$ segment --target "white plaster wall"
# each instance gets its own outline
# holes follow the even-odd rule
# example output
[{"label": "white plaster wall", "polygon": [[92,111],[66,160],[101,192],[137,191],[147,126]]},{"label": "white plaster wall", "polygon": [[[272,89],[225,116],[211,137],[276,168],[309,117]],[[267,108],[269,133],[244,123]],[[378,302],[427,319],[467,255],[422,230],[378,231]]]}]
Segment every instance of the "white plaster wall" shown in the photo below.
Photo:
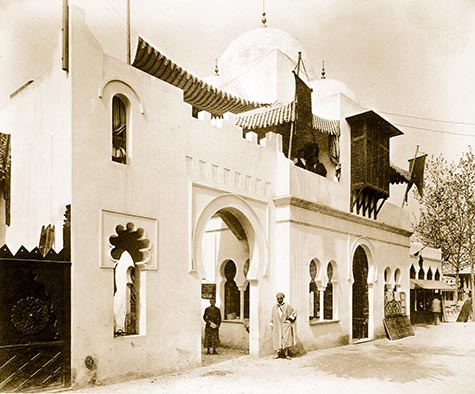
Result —
[{"label": "white plaster wall", "polygon": [[[75,385],[84,385],[93,378],[100,382],[136,377],[198,365],[201,351],[200,280],[188,273],[189,260],[187,224],[188,192],[185,153],[177,141],[184,141],[183,130],[194,130],[189,123],[182,129],[176,119],[188,118],[190,109],[181,103],[181,92],[103,54],[101,48],[83,24],[83,15],[72,8],[71,59],[73,101],[72,125],[73,131],[72,266],[72,364]],[[103,209],[125,215],[142,216],[158,222],[157,236],[151,238],[152,248],[156,250],[156,271],[145,271],[141,277],[143,312],[146,316],[140,335],[113,338],[113,270],[101,268],[101,213]],[[130,165],[122,165],[111,161],[111,100],[116,91],[126,95],[132,104],[131,125],[129,143]],[[89,355],[94,357],[97,367],[93,377],[84,367],[84,358]],[[107,85],[100,99],[98,92],[108,79],[118,79],[128,82],[137,95],[126,85],[116,82]],[[142,115],[140,101],[145,111]],[[94,299],[94,311],[90,309]]]},{"label": "white plaster wall", "polygon": [[61,52],[55,51],[53,55],[53,68],[48,71],[10,99],[0,111],[0,128],[2,132],[11,134],[12,171],[11,176],[11,224],[6,233],[6,243],[14,254],[22,244],[30,250],[39,244],[41,225],[55,224],[55,249],[58,253],[63,247],[62,227],[66,205],[71,203],[71,164],[70,160],[71,148],[70,120],[71,114],[70,83],[67,73],[61,70]]},{"label": "white plaster wall", "polygon": [[[299,338],[306,349],[312,349],[338,345],[351,339],[352,315],[352,273],[353,255],[357,245],[362,243],[369,251],[368,259],[369,265],[370,301],[370,338],[385,336],[382,320],[384,316],[384,270],[388,265],[393,273],[397,267],[401,270],[401,280],[399,290],[409,293],[409,282],[407,260],[409,249],[409,235],[400,231],[391,231],[375,226],[369,219],[361,219],[350,221],[332,215],[296,207],[283,207],[279,210],[278,231],[282,231],[281,240],[284,245],[278,243],[280,263],[275,269],[281,281],[289,280],[289,291],[291,303],[299,311]],[[332,259],[336,264],[334,290],[338,297],[335,321],[315,324],[308,321],[309,312],[308,287],[310,279],[308,265],[313,258],[318,258],[324,268]],[[289,272],[285,271],[286,266],[290,268]],[[290,237],[286,234],[290,229]]]},{"label": "white plaster wall", "polygon": [[[286,299],[298,312],[298,337],[305,349],[309,350],[334,346],[348,343],[352,333],[352,275],[353,255],[357,245],[362,244],[368,251],[369,272],[370,322],[370,338],[377,338],[385,335],[383,323],[384,313],[384,271],[388,266],[392,273],[389,282],[395,285],[394,272],[399,268],[401,275],[397,291],[406,293],[406,301],[409,297],[409,280],[407,260],[409,249],[408,233],[397,229],[390,230],[376,226],[372,220],[360,218],[350,221],[328,214],[312,211],[310,204],[308,209],[284,205],[277,207],[275,213],[274,241],[272,245],[273,256],[265,282],[268,282],[266,298],[268,303],[261,303],[262,320],[269,319],[271,306],[276,292],[281,291],[286,294]],[[315,323],[308,320],[309,312],[308,289],[310,278],[308,266],[312,258],[317,258],[325,269],[330,260],[336,263],[333,277],[334,289],[336,301],[334,305],[334,320]],[[240,325],[223,327],[223,332],[233,339],[232,346],[240,346],[240,339],[243,332]],[[273,351],[268,340],[271,336],[268,326],[263,326],[264,335],[261,340],[261,354],[268,354]],[[226,249],[235,247],[228,240]]]},{"label": "white plaster wall", "polygon": [[[255,211],[266,237],[268,233],[268,203],[272,194],[276,150],[271,141],[266,148],[243,139],[239,129],[224,122],[221,130],[191,117],[191,107],[183,103],[181,91],[103,54],[99,45],[83,24],[83,14],[72,9],[71,51],[73,108],[72,119],[73,136],[72,233],[73,274],[72,361],[76,386],[87,383],[92,377],[84,366],[84,359],[88,354],[95,358],[98,367],[94,374],[98,382],[103,382],[183,368],[199,364],[201,360],[201,280],[191,262],[191,237],[194,224],[204,206],[213,198],[225,193],[237,193],[248,202]],[[102,253],[99,242],[101,210],[109,210],[119,214],[145,217],[158,222],[158,237],[150,240],[157,251],[157,271],[145,271],[141,282],[147,289],[143,299],[146,306],[146,332],[142,335],[113,338],[113,283],[111,270],[102,268],[100,260]],[[126,95],[133,105],[129,146],[130,164],[122,165],[111,161],[111,100],[115,91]],[[260,304],[260,293],[267,293],[264,279],[252,285],[251,296]],[[265,324],[257,314],[255,336],[263,335],[259,328]],[[99,98],[99,93],[107,80],[121,80],[128,83],[112,82],[107,84]],[[93,314],[90,309],[91,297],[96,300]]]}]

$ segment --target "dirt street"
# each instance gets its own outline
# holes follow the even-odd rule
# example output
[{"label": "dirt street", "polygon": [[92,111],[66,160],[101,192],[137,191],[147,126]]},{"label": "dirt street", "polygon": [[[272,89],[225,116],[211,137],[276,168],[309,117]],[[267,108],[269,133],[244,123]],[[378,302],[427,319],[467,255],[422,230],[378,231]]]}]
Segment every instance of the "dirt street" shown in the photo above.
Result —
[{"label": "dirt street", "polygon": [[303,356],[289,360],[281,359],[275,360],[271,357],[255,358],[231,350],[221,349],[221,354],[216,356],[203,356],[203,366],[189,371],[165,375],[107,386],[98,386],[72,392],[83,393],[204,393],[210,394],[239,393],[326,393],[366,393],[410,393],[453,394],[475,393],[475,323],[444,323],[437,326],[415,326],[415,336],[393,341],[384,338],[369,342],[335,348],[309,352]]}]

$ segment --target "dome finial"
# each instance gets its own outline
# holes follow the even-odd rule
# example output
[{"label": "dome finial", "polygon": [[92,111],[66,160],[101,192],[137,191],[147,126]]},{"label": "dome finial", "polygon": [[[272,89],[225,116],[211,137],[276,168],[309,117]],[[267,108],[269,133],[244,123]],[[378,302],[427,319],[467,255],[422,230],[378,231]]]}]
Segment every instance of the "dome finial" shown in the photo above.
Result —
[{"label": "dome finial", "polygon": [[262,27],[268,27],[266,26],[267,18],[266,20],[265,4],[265,0],[263,0],[263,8],[262,17],[261,21],[263,25]]},{"label": "dome finial", "polygon": [[326,73],[325,70],[325,60],[322,60],[322,64],[321,79],[326,79],[325,74]]},{"label": "dome finial", "polygon": [[215,58],[215,76],[219,76],[219,70],[217,58]]}]

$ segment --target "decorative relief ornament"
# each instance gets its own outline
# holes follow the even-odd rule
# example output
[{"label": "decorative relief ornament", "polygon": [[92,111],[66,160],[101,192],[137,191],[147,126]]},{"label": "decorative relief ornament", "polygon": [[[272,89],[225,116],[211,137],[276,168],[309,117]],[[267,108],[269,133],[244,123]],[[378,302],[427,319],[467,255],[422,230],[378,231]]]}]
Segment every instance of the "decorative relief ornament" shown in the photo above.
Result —
[{"label": "decorative relief ornament", "polygon": [[48,303],[32,296],[20,299],[13,307],[11,313],[11,321],[15,329],[27,335],[35,334],[43,330],[46,326],[50,318],[50,312]]}]

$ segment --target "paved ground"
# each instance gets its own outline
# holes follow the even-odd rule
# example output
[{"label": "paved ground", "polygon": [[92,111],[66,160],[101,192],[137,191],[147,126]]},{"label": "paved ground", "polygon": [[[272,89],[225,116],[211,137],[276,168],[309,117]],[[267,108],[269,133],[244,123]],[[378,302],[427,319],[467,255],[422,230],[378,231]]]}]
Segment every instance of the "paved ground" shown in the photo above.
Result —
[{"label": "paved ground", "polygon": [[203,356],[203,366],[186,372],[165,375],[108,386],[99,386],[74,392],[83,393],[174,393],[205,393],[209,394],[268,393],[276,394],[313,393],[343,393],[360,394],[378,393],[385,394],[402,393],[461,394],[475,393],[475,323],[444,323],[437,326],[419,326],[415,328],[415,336],[393,341],[387,339],[310,352],[303,356],[289,360],[275,360],[270,357],[256,358],[240,354],[236,351],[224,350],[224,354],[216,356]]}]

